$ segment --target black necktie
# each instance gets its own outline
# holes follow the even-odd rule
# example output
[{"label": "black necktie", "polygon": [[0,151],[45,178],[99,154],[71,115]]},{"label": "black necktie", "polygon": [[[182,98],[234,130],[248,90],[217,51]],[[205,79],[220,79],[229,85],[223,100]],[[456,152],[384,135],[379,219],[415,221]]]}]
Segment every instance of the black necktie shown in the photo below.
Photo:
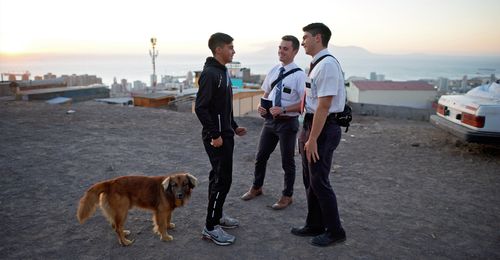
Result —
[{"label": "black necktie", "polygon": [[282,68],[281,66],[280,71],[278,78],[280,79],[276,86],[275,100],[274,101],[275,106],[281,107],[281,102],[282,84],[282,79],[281,79],[285,70],[283,66]]}]

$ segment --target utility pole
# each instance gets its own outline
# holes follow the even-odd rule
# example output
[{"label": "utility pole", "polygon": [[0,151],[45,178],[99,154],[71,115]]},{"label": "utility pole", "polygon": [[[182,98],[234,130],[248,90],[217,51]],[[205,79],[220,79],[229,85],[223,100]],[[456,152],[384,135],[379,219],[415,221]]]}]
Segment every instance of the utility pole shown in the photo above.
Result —
[{"label": "utility pole", "polygon": [[152,59],[153,69],[152,81],[151,84],[153,88],[153,93],[155,93],[156,89],[157,80],[155,68],[155,62],[157,55],[158,57],[158,52],[155,48],[157,40],[155,37],[151,38],[152,50],[149,51],[150,55]]}]

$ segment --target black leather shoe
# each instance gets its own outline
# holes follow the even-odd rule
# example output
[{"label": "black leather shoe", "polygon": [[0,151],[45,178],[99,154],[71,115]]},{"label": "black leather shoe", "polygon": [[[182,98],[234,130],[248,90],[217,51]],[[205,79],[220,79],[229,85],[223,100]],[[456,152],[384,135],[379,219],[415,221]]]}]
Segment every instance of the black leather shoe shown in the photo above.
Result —
[{"label": "black leather shoe", "polygon": [[298,228],[293,228],[291,229],[291,233],[298,236],[316,236],[321,234],[324,233],[324,229],[318,228],[313,228],[306,226]]},{"label": "black leather shoe", "polygon": [[315,246],[325,247],[328,246],[337,244],[345,241],[346,239],[346,235],[344,231],[336,233],[334,233],[327,231],[311,239],[310,243]]}]

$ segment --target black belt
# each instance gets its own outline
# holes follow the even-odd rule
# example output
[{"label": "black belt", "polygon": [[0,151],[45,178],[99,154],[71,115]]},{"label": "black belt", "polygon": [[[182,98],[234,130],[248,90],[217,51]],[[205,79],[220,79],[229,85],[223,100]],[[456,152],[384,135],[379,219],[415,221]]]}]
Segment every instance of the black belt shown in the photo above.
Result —
[{"label": "black belt", "polygon": [[[312,121],[314,116],[314,113],[306,113],[304,117],[304,121]],[[336,118],[338,113],[330,113],[327,117],[326,121],[331,120],[335,120]]]},{"label": "black belt", "polygon": [[286,116],[278,115],[278,116],[273,119],[275,120],[284,121],[293,119],[297,119],[299,117],[297,116]]}]

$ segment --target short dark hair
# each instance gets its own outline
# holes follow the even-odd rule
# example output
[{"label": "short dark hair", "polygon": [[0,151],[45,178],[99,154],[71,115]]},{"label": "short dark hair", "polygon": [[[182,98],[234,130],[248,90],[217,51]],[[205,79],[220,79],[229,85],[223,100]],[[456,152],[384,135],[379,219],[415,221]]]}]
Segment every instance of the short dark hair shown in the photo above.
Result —
[{"label": "short dark hair", "polygon": [[308,32],[315,36],[319,33],[322,37],[322,43],[324,47],[328,47],[328,43],[331,37],[331,32],[330,30],[325,24],[321,23],[311,23],[303,28],[303,32]]},{"label": "short dark hair", "polygon": [[281,38],[281,39],[285,41],[290,41],[292,42],[292,46],[293,50],[298,50],[300,46],[299,40],[294,36],[292,35],[286,35]]},{"label": "short dark hair", "polygon": [[232,43],[234,39],[229,35],[224,33],[218,32],[211,35],[208,42],[208,46],[214,55],[215,55],[215,51],[217,47],[221,47],[225,44],[230,44]]}]

